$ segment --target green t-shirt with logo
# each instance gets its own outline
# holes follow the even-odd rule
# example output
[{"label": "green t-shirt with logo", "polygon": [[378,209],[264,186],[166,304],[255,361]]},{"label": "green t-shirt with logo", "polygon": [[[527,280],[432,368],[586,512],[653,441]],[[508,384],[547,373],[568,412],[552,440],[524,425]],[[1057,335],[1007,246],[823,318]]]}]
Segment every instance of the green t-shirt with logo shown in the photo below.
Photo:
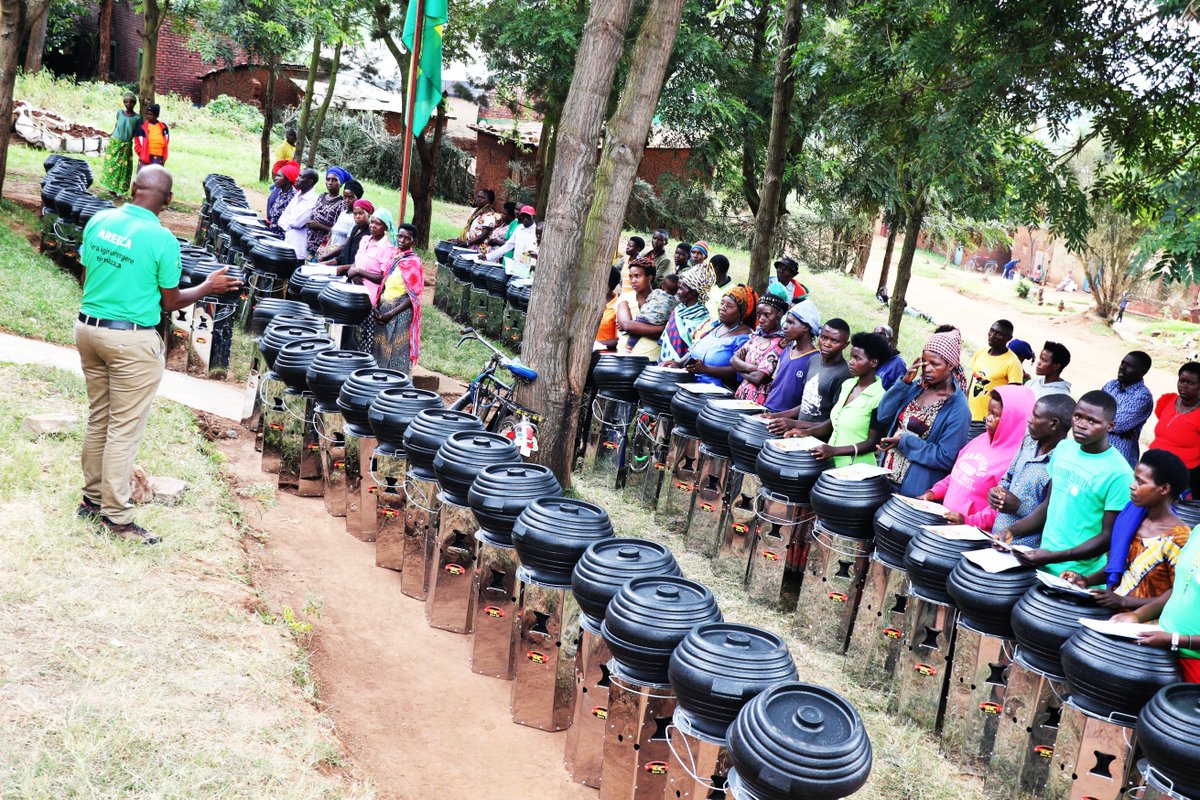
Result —
[{"label": "green t-shirt with logo", "polygon": [[[1047,467],[1053,484],[1040,546],[1044,550],[1059,551],[1075,547],[1100,533],[1104,511],[1121,511],[1129,501],[1129,486],[1132,479],[1132,469],[1116,449],[1111,446],[1097,454],[1085,453],[1071,436],[1055,447]],[[1056,575],[1069,570],[1086,576],[1101,568],[1107,559],[1103,553],[1091,559],[1046,565],[1043,569]]]},{"label": "green t-shirt with logo", "polygon": [[127,203],[121,207],[97,213],[84,229],[79,258],[86,269],[81,310],[84,314],[103,319],[127,321],[145,326],[156,326],[161,318],[161,289],[177,288],[181,276],[180,247],[175,237],[149,210]]}]

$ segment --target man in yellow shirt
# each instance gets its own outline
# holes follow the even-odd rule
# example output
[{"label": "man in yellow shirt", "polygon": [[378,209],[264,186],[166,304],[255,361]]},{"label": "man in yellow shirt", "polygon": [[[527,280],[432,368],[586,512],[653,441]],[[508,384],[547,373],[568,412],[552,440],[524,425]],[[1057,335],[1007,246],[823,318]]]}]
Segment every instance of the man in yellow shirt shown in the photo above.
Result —
[{"label": "man in yellow shirt", "polygon": [[967,396],[969,408],[973,422],[983,420],[987,414],[987,408],[992,390],[1004,385],[1023,383],[1024,375],[1019,358],[1008,349],[1008,342],[1013,338],[1013,325],[1009,320],[1001,319],[993,323],[988,333],[988,347],[981,349],[974,354],[969,365],[970,372]]},{"label": "man in yellow shirt", "polygon": [[293,160],[297,138],[297,132],[293,129],[287,129],[285,133],[285,140],[277,148],[275,152],[275,161],[289,161]]}]

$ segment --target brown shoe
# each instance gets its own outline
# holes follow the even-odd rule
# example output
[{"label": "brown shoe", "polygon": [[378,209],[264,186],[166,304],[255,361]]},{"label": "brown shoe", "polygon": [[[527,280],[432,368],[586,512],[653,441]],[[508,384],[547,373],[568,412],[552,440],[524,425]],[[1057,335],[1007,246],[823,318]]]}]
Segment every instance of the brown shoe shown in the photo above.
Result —
[{"label": "brown shoe", "polygon": [[101,521],[107,532],[116,537],[128,541],[138,542],[147,545],[157,544],[161,541],[161,537],[134,523],[119,525],[112,522],[102,516]]},{"label": "brown shoe", "polygon": [[80,519],[91,522],[99,521],[101,518],[101,507],[97,504],[92,502],[85,497],[83,497],[80,504],[76,510],[76,516]]}]

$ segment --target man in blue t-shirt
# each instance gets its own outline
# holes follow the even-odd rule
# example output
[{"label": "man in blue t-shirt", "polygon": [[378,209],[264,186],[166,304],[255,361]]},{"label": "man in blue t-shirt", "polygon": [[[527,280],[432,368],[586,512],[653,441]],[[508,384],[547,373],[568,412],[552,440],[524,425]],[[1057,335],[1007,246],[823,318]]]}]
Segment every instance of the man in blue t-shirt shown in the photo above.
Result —
[{"label": "man in blue t-shirt", "polygon": [[1042,530],[1041,546],[1037,549],[1014,552],[1019,561],[1057,575],[1068,570],[1082,574],[1090,574],[1103,566],[1115,518],[1127,503],[1132,470],[1124,458],[1107,440],[1116,412],[1116,402],[1109,394],[1098,390],[1085,393],[1076,404],[1072,420],[1072,436],[1058,445],[1051,456],[1048,468],[1050,481],[1047,498],[1026,517],[1014,523],[1000,534],[1008,541]]}]

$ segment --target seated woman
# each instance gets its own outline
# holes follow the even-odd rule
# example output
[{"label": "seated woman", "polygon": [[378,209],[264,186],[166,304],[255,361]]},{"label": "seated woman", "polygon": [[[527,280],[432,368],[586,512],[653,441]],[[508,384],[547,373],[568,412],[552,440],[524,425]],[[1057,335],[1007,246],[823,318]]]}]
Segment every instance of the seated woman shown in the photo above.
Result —
[{"label": "seated woman", "polygon": [[395,254],[382,285],[373,315],[381,330],[374,343],[373,353],[380,368],[394,369],[409,375],[418,360],[421,317],[421,296],[424,285],[423,263],[412,249],[417,231],[412,224],[399,225],[396,235]]},{"label": "seated woman", "polygon": [[502,210],[498,215],[495,229],[486,242],[487,248],[497,247],[504,244],[514,231],[517,225],[517,204],[512,201],[506,201],[502,206]]},{"label": "seated woman", "polygon": [[788,309],[787,302],[774,294],[764,294],[759,300],[757,315],[758,326],[746,344],[735,353],[730,362],[736,373],[739,381],[735,394],[736,398],[749,400],[759,405],[765,405],[771,382],[786,343],[781,328],[781,319]]},{"label": "seated woman", "polygon": [[345,204],[344,209],[339,215],[331,227],[328,242],[318,251],[317,260],[322,263],[330,262],[336,259],[345,247],[356,224],[353,213],[354,203],[361,199],[364,193],[362,185],[354,179],[348,179],[342,186],[342,196]]},{"label": "seated woman", "polygon": [[1014,456],[1021,446],[1035,401],[1033,393],[1024,385],[1005,385],[993,390],[989,399],[984,432],[969,442],[956,457],[951,473],[921,495],[921,499],[939,501],[950,510],[945,516],[951,524],[966,524],[990,531],[997,513],[988,500],[989,491],[1003,479]]},{"label": "seated woman", "polygon": [[681,367],[690,350],[696,330],[708,321],[709,316],[705,301],[715,278],[712,268],[707,264],[685,270],[679,274],[678,304],[672,313],[660,338],[660,365],[671,367]]},{"label": "seated woman", "polygon": [[492,235],[498,223],[498,217],[494,210],[495,194],[491,189],[480,189],[475,196],[475,207],[469,216],[459,237],[458,241],[461,246],[481,250],[485,249],[488,240]]},{"label": "seated woman", "polygon": [[337,274],[344,275],[353,266],[360,246],[365,237],[369,236],[370,231],[369,226],[370,218],[375,212],[373,204],[367,200],[361,199],[354,202],[352,208],[352,217],[354,224],[344,244],[334,256],[319,263],[325,265],[338,266]]},{"label": "seated woman", "polygon": [[885,393],[877,412],[877,418],[885,434],[880,443],[881,454],[880,465],[893,471],[889,477],[896,493],[916,498],[948,474],[958,453],[967,442],[970,418],[964,391],[965,379],[959,366],[961,358],[961,334],[956,328],[940,328],[929,338],[920,356],[901,380]]},{"label": "seated woman", "polygon": [[1200,410],[1200,362],[1187,362],[1178,370],[1177,393],[1165,393],[1155,403],[1156,424],[1151,448],[1169,451],[1179,457],[1190,472],[1190,485],[1195,493],[1200,493]]},{"label": "seated woman", "polygon": [[1135,610],[1116,614],[1111,619],[1115,622],[1148,622],[1156,619],[1162,630],[1139,634],[1138,641],[1140,645],[1170,650],[1177,653],[1183,680],[1190,683],[1200,683],[1200,536],[1190,537],[1178,555],[1171,589]]},{"label": "seated woman", "polygon": [[835,467],[846,466],[853,463],[875,464],[875,449],[882,435],[875,417],[876,410],[884,395],[884,389],[876,374],[880,362],[888,357],[887,339],[877,334],[860,332],[853,335],[850,342],[851,351],[848,366],[851,377],[843,382],[837,399],[830,412],[830,418],[803,434],[798,430],[790,430],[784,436],[810,435],[827,439],[827,444],[813,448],[810,452],[818,459],[832,458]]},{"label": "seated woman", "polygon": [[[345,271],[351,282],[367,287],[373,306],[377,304],[383,282],[394,255],[394,237],[390,212],[382,208],[375,211],[370,218],[368,236],[358,245],[354,264]],[[376,332],[376,318],[369,314],[360,326],[360,345],[365,352],[371,352]]]},{"label": "seated woman", "polygon": [[1135,468],[1129,503],[1118,515],[1113,525],[1109,552],[1105,568],[1086,576],[1069,570],[1060,576],[1082,588],[1102,585],[1107,588],[1092,592],[1099,604],[1117,611],[1137,609],[1171,589],[1179,553],[1188,541],[1190,530],[1174,513],[1172,505],[1187,488],[1188,474],[1183,462],[1176,455],[1164,450],[1151,449],[1144,453]]},{"label": "seated woman", "polygon": [[666,318],[659,325],[652,321],[645,321],[641,316],[642,309],[654,294],[652,286],[656,273],[652,259],[638,259],[629,265],[628,273],[632,289],[618,297],[616,308],[616,325],[621,334],[618,342],[619,350],[655,360],[659,350],[658,339],[665,326]]},{"label": "seated woman", "polygon": [[753,320],[757,307],[757,294],[747,286],[738,284],[722,297],[716,320],[710,320],[696,331],[690,353],[684,367],[695,376],[698,382],[715,384],[733,388],[736,381],[736,372],[730,364],[733,354],[749,340],[751,329],[747,322]]}]

